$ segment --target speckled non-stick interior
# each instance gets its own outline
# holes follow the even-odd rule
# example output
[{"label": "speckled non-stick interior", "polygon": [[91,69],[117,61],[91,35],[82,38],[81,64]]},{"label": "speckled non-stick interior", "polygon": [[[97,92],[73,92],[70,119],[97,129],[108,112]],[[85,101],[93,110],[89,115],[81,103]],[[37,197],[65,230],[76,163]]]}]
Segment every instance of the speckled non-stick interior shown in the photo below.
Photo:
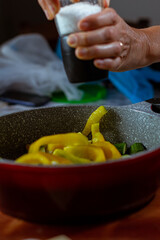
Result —
[{"label": "speckled non-stick interior", "polygon": [[[84,106],[81,105],[77,106],[73,106],[59,107],[36,109],[4,116],[0,118],[0,157],[7,159],[14,159],[26,152],[26,145],[31,143],[40,137],[57,133],[74,132],[82,131],[85,124],[89,116],[98,106]],[[135,142],[142,142],[148,150],[154,148],[160,147],[160,116],[148,111],[143,111],[143,107],[138,107],[135,109],[129,106],[125,107],[110,107],[106,106],[108,112],[101,121],[100,129],[104,135],[106,140],[113,142],[111,143],[123,142],[123,141],[127,142],[128,146]]]}]

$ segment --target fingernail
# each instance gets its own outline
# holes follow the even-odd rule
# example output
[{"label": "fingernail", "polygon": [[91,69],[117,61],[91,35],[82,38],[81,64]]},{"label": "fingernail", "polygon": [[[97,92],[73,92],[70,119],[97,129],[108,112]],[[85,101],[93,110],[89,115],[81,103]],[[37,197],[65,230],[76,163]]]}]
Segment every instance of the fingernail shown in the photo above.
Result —
[{"label": "fingernail", "polygon": [[72,47],[76,47],[77,43],[77,39],[76,36],[72,35],[70,35],[67,40],[68,45]]},{"label": "fingernail", "polygon": [[46,17],[50,20],[54,18],[55,16],[55,9],[52,5],[48,5],[47,12],[47,16],[49,17]]},{"label": "fingernail", "polygon": [[104,65],[104,60],[99,59],[95,61],[95,65],[101,67],[105,66]]},{"label": "fingernail", "polygon": [[55,16],[56,12],[54,6],[49,4],[50,5],[45,5],[43,4],[41,5],[44,12],[48,20],[52,20]]},{"label": "fingernail", "polygon": [[104,8],[108,8],[110,3],[110,0],[103,0],[103,6]]},{"label": "fingernail", "polygon": [[48,20],[50,20],[50,15],[47,10],[44,10],[45,15]]},{"label": "fingernail", "polygon": [[80,22],[78,25],[79,29],[82,30],[88,29],[89,25],[89,23],[87,22]]},{"label": "fingernail", "polygon": [[48,20],[52,20],[55,16],[57,8],[56,9],[56,4],[55,6],[50,4],[44,0],[38,0],[39,3],[44,12],[46,17],[47,17]]},{"label": "fingernail", "polygon": [[78,56],[82,56],[83,57],[84,55],[85,57],[88,51],[88,49],[86,48],[80,48],[78,51]]}]

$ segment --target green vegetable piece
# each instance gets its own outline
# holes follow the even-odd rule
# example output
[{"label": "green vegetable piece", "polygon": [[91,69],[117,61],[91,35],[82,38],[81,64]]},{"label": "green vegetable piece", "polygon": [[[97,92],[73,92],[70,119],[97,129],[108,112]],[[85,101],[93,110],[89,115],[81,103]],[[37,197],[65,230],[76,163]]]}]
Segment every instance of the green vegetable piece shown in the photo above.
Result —
[{"label": "green vegetable piece", "polygon": [[131,155],[125,154],[121,157],[123,158],[127,158],[132,156]]},{"label": "green vegetable piece", "polygon": [[133,144],[132,144],[129,150],[129,153],[132,154],[133,154],[146,150],[146,149],[142,143],[135,143]]},{"label": "green vegetable piece", "polygon": [[46,152],[46,150],[45,146],[41,146],[39,151],[42,152]]},{"label": "green vegetable piece", "polygon": [[124,141],[123,143],[119,143],[115,144],[114,145],[123,156],[126,152],[127,150],[127,145]]}]

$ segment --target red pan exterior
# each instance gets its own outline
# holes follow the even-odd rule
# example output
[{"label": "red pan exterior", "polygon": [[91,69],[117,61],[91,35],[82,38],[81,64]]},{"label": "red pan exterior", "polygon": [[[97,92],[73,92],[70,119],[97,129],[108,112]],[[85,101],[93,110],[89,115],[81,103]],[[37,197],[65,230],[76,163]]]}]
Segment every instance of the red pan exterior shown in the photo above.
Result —
[{"label": "red pan exterior", "polygon": [[44,223],[48,223],[79,220],[82,218],[87,220],[89,216],[92,220],[100,217],[109,216],[115,213],[123,212],[127,210],[132,210],[145,204],[155,195],[158,184],[158,171],[160,163],[160,149],[129,159],[102,164],[76,167],[43,167],[27,166],[4,163],[0,163],[0,209],[4,212],[10,215],[27,220]]}]

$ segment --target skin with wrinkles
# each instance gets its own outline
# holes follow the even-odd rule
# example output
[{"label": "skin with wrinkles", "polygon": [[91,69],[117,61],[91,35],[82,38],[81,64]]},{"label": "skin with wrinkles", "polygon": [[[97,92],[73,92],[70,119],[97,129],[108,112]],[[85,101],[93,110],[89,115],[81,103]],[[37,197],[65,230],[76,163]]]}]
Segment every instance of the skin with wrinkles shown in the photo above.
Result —
[{"label": "skin with wrinkles", "polygon": [[145,66],[145,59],[143,56],[147,48],[147,43],[145,46],[145,39],[146,37],[143,31],[129,27],[121,17],[111,8],[108,8],[97,14],[92,15],[84,19],[79,22],[79,29],[83,32],[76,33],[69,36],[68,40],[68,44],[72,47],[76,48],[75,55],[80,59],[86,60],[93,59],[95,66],[101,69],[106,69],[114,71],[122,71],[129,70],[140,67]]},{"label": "skin with wrinkles", "polygon": [[[156,62],[160,62],[160,26],[155,26],[144,29],[136,29],[129,26],[117,13],[114,9],[108,8],[109,2],[108,0],[104,0],[106,4],[106,8],[99,13],[89,16],[81,20],[78,24],[79,32],[72,34],[68,37],[68,41],[69,46],[75,48],[75,53],[78,58],[84,60],[93,60],[94,65],[98,68],[101,69],[113,71],[125,71],[139,68],[150,65]],[[58,0],[38,0],[47,17],[49,20],[53,19],[55,15],[59,10],[60,8]]]}]

